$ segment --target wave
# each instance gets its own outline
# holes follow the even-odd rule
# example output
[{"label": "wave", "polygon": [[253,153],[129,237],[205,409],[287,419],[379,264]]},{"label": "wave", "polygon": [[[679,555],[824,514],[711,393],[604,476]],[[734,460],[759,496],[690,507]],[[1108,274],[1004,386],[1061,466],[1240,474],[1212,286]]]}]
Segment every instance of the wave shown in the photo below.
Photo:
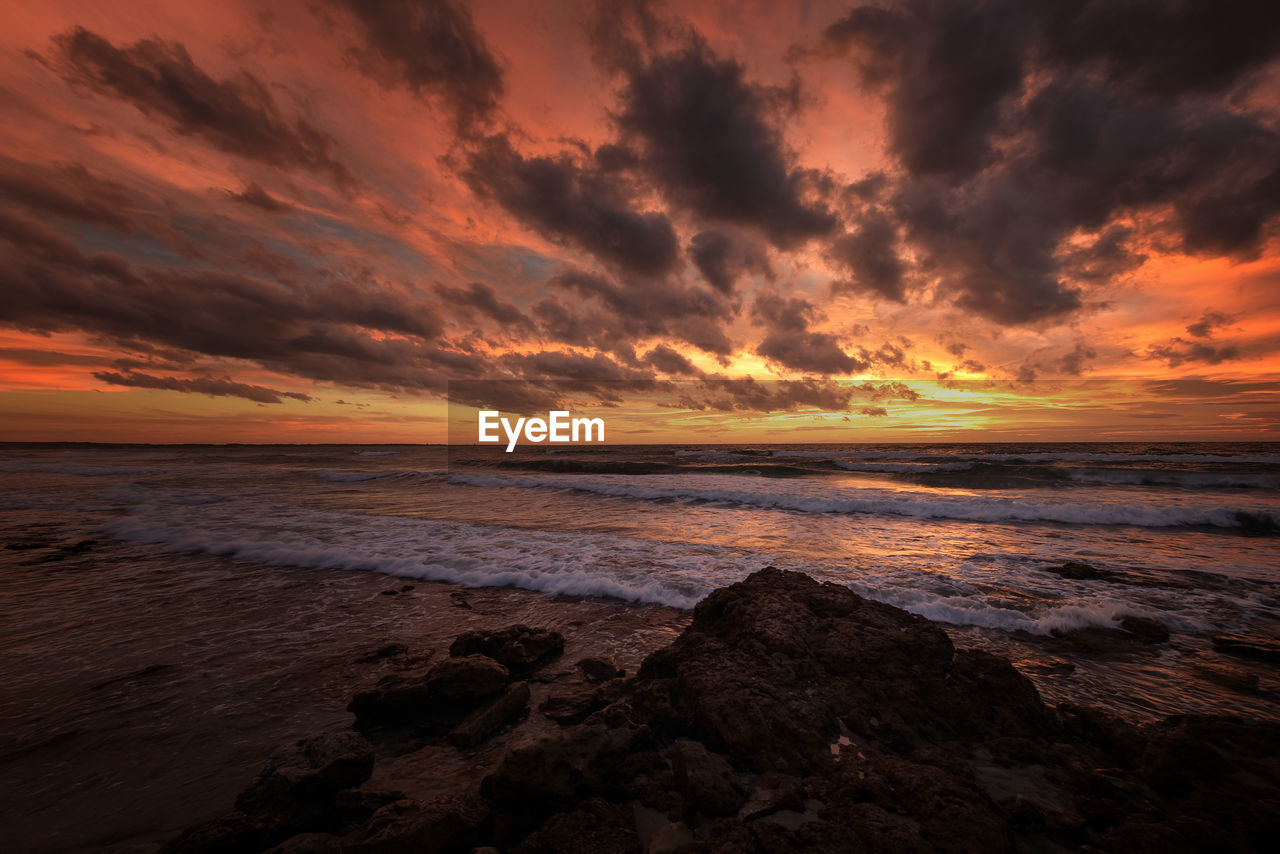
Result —
[{"label": "wave", "polygon": [[689,609],[714,588],[735,581],[768,564],[766,558],[709,545],[656,542],[620,536],[532,530],[432,520],[371,516],[305,508],[270,507],[240,502],[195,508],[167,503],[139,505],[131,516],[104,526],[103,533],[128,542],[157,544],[177,552],[192,552],[236,558],[283,566],[374,571],[392,576],[449,582],[470,586],[510,586],[552,594],[605,597]]},{"label": "wave", "polygon": [[926,590],[895,587],[888,588],[860,582],[853,582],[847,585],[864,597],[892,605],[932,620],[959,626],[968,626],[1039,635],[1046,635],[1086,628],[1118,628],[1122,618],[1127,615],[1154,617],[1166,622],[1170,619],[1165,612],[1158,613],[1122,600],[1088,600],[1053,607],[1037,612],[1028,612],[990,604],[975,596],[940,595]]},{"label": "wave", "polygon": [[450,472],[442,473],[454,484],[493,488],[566,489],[615,497],[651,501],[712,503],[809,513],[870,514],[981,522],[1032,522],[1149,527],[1207,527],[1243,530],[1259,533],[1280,533],[1280,517],[1272,510],[1249,507],[1142,502],[1104,503],[1022,496],[1018,497],[924,494],[882,489],[847,489],[820,482],[771,481],[767,486],[739,480],[730,487],[705,482],[715,475],[696,479],[688,476],[653,476],[642,481],[621,477],[588,478],[567,476],[534,477]]},{"label": "wave", "polygon": [[358,456],[365,456],[372,457],[398,455],[400,451],[380,450],[357,450],[352,453]]}]

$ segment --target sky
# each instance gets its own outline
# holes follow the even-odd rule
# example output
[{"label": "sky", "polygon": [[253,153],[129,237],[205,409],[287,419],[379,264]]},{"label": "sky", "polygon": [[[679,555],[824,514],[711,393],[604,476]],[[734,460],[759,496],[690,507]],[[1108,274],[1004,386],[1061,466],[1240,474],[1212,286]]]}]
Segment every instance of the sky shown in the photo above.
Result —
[{"label": "sky", "polygon": [[1280,12],[1271,1],[903,0],[896,2],[439,2],[328,0],[3,3],[0,67],[0,440],[167,442],[434,442],[448,437],[450,388],[456,408],[606,410],[632,441],[1280,440]]}]

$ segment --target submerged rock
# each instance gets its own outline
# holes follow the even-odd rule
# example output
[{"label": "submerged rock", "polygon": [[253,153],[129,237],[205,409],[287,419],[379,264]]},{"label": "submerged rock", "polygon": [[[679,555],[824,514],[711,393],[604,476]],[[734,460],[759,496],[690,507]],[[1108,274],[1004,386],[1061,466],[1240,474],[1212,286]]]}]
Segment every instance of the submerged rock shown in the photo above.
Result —
[{"label": "submerged rock", "polygon": [[1125,577],[1120,573],[1110,570],[1099,568],[1083,562],[1075,561],[1069,561],[1057,566],[1047,568],[1046,571],[1070,580],[1088,580],[1119,581]]},{"label": "submerged rock", "polygon": [[558,632],[521,625],[516,625],[503,630],[493,631],[472,631],[459,636],[450,647],[450,655],[454,657],[481,655],[487,656],[516,672],[527,673],[562,654],[564,647],[564,637]]}]

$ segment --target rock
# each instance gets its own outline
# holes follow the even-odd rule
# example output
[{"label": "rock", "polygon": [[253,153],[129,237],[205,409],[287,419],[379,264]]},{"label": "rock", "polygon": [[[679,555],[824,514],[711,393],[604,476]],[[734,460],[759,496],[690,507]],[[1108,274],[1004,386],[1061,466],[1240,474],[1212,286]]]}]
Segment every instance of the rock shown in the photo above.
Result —
[{"label": "rock", "polygon": [[234,813],[228,816],[199,824],[185,830],[177,837],[160,848],[161,854],[240,854],[244,852],[257,852],[266,850],[292,835],[275,825],[267,825],[253,820],[241,813]]},{"label": "rock", "polygon": [[1063,578],[1074,580],[1090,580],[1117,581],[1123,578],[1121,574],[1111,570],[1102,569],[1083,562],[1069,561],[1055,567],[1049,567],[1045,570]]},{"label": "rock", "polygon": [[342,854],[444,854],[448,852],[467,851],[483,842],[490,831],[492,808],[485,799],[472,792],[458,795],[446,796],[425,802],[401,801],[380,809],[366,824],[341,837]]},{"label": "rock", "polygon": [[514,849],[515,854],[638,854],[641,850],[635,827],[634,812],[630,806],[611,803],[593,798],[572,811],[555,815]]},{"label": "rock", "polygon": [[374,761],[374,747],[365,739],[354,732],[334,732],[302,739],[273,755],[251,785],[236,798],[236,808],[247,814],[270,812],[287,815],[296,812],[305,805],[327,802],[341,790],[355,788],[364,783],[371,775]]},{"label": "rock", "polygon": [[539,711],[546,717],[563,726],[569,726],[581,723],[589,716],[604,706],[602,694],[593,686],[585,685],[570,693],[556,695],[545,700],[539,707]]},{"label": "rock", "polygon": [[1126,614],[1120,619],[1120,628],[1133,636],[1146,643],[1153,644],[1166,643],[1170,637],[1170,632],[1164,624],[1152,618]]},{"label": "rock", "polygon": [[356,663],[372,663],[381,660],[408,655],[408,648],[404,644],[396,643],[390,643],[362,655],[356,659]]},{"label": "rock", "polygon": [[575,665],[588,682],[597,683],[606,682],[625,674],[619,669],[614,658],[610,657],[589,657],[579,660]]},{"label": "rock", "polygon": [[341,854],[343,849],[339,837],[325,833],[301,833],[293,836],[281,843],[269,849],[265,854]]},{"label": "rock", "polygon": [[1210,637],[1215,651],[1238,657],[1248,658],[1271,664],[1280,664],[1280,639],[1236,634],[1219,634]]},{"label": "rock", "polygon": [[675,780],[690,809],[709,815],[730,815],[736,813],[747,798],[735,782],[735,773],[729,762],[722,757],[709,752],[700,742],[682,740],[676,742],[671,751],[670,759]]},{"label": "rock", "polygon": [[505,691],[497,697],[474,711],[450,731],[447,739],[458,748],[470,748],[482,743],[502,728],[515,720],[526,710],[530,695],[528,683],[523,681],[509,685]]},{"label": "rock", "polygon": [[486,655],[516,672],[526,673],[562,654],[564,647],[564,639],[561,633],[522,625],[516,625],[503,630],[493,631],[472,631],[459,636],[450,647],[450,655],[454,657],[477,655]]},{"label": "rock", "polygon": [[389,728],[410,728],[427,735],[442,735],[459,723],[473,710],[503,691],[509,678],[509,671],[493,659],[480,655],[444,659],[424,673],[389,675],[380,680],[375,689],[357,694],[347,708],[356,716],[356,729]]},{"label": "rock", "polygon": [[533,744],[507,753],[495,773],[482,780],[481,793],[496,803],[516,812],[534,808],[569,808],[583,798],[596,795],[603,791],[613,772],[630,751],[636,734],[625,728],[595,723],[580,725],[543,738]]},{"label": "rock", "polygon": [[956,651],[940,626],[894,607],[861,598],[844,586],[820,583],[804,575],[770,568],[757,572],[744,581],[713,592],[695,607],[693,621],[675,642],[645,659],[636,678],[632,703],[652,729],[696,737],[710,748],[755,771],[808,772],[844,727],[862,736],[875,738],[902,750],[929,739],[1026,734],[1052,728],[1055,723],[1030,682],[1003,659],[976,651]]}]

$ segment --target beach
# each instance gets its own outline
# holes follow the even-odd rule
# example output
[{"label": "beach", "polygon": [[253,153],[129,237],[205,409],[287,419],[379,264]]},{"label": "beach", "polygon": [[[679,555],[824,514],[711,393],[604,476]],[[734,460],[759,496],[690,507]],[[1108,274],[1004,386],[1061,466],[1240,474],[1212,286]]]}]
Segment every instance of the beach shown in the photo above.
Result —
[{"label": "beach", "polygon": [[133,447],[8,446],[0,456],[5,491],[3,583],[10,607],[4,627],[2,798],[16,851],[152,851],[186,828],[223,817],[272,752],[301,738],[352,729],[348,703],[389,675],[418,673],[446,659],[452,641],[465,632],[523,624],[563,634],[565,651],[530,678],[526,717],[465,752],[438,738],[381,747],[366,788],[400,791],[414,804],[477,787],[513,751],[561,730],[539,707],[551,697],[583,693],[582,657],[610,658],[633,677],[648,655],[675,642],[704,596],[770,565],[792,570],[934,621],[957,648],[983,650],[1009,660],[1049,706],[1090,705],[1138,726],[1186,713],[1274,721],[1276,713],[1274,530],[1280,453],[1274,445],[1224,446],[646,448],[486,456],[417,447]]}]

